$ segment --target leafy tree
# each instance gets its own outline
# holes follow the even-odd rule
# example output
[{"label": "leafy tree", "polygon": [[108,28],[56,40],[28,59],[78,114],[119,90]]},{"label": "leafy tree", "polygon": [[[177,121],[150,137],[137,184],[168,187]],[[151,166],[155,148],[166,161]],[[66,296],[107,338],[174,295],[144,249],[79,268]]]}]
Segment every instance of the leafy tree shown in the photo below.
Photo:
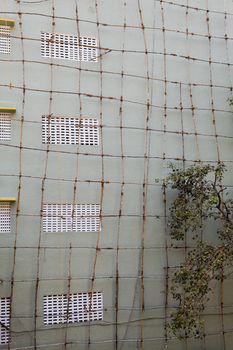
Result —
[{"label": "leafy tree", "polygon": [[[177,196],[171,206],[169,224],[170,234],[173,241],[183,241],[187,238],[192,238],[194,243],[192,248],[187,253],[183,263],[175,272],[172,279],[171,292],[173,297],[178,303],[178,307],[171,315],[170,329],[175,336],[181,339],[185,337],[196,336],[201,336],[203,329],[203,322],[202,315],[211,290],[211,281],[216,280],[222,280],[227,277],[226,268],[233,266],[233,200],[228,198],[228,194],[225,187],[222,184],[223,175],[226,170],[224,163],[220,163],[216,166],[206,165],[193,166],[183,170],[171,165],[171,172],[166,180],[165,185],[177,191]],[[209,237],[215,237],[215,239],[204,240],[202,233],[208,221],[215,221],[214,229],[210,233]],[[213,244],[216,239],[216,234],[218,238],[219,244]]]}]

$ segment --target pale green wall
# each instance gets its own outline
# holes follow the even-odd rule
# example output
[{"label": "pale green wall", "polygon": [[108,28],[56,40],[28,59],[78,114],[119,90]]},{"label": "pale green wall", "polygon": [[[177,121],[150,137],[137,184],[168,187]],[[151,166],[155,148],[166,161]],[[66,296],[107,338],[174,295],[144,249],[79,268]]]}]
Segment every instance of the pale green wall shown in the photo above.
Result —
[{"label": "pale green wall", "polygon": [[[183,252],[166,248],[165,215],[161,184],[167,173],[168,162],[183,158],[181,116],[183,116],[183,130],[194,135],[184,135],[184,148],[185,166],[196,160],[217,161],[217,144],[221,160],[227,161],[229,171],[225,179],[225,185],[232,185],[232,139],[221,136],[232,136],[232,114],[228,99],[231,95],[232,79],[233,36],[232,15],[224,16],[224,12],[233,13],[232,1],[209,0],[210,34],[216,37],[211,40],[211,65],[213,88],[210,87],[209,52],[206,12],[189,8],[187,18],[185,6],[175,6],[164,0],[162,17],[161,2],[152,0],[97,0],[98,21],[110,25],[97,27],[95,0],[54,0],[55,32],[77,34],[76,3],[79,15],[78,27],[81,35],[100,37],[100,47],[114,49],[97,63],[88,63],[42,58],[40,52],[40,31],[52,31],[52,1],[24,1],[0,0],[1,16],[17,20],[12,34],[12,54],[0,56],[0,105],[16,106],[17,112],[13,118],[12,142],[1,146],[0,161],[1,165],[0,196],[19,196],[19,184],[21,183],[18,217],[14,216],[12,234],[0,234],[0,279],[4,280],[0,287],[0,296],[8,296],[12,293],[12,343],[10,349],[35,349],[34,340],[36,335],[37,349],[120,350],[140,349],[199,350],[231,350],[233,341],[233,315],[224,317],[225,347],[220,316],[207,317],[205,342],[194,340],[181,343],[173,339],[165,341],[164,322],[165,311],[166,267],[178,265]],[[78,179],[75,200],[79,203],[101,203],[101,181],[104,181],[102,204],[102,227],[96,264],[94,290],[104,291],[104,321],[89,325],[83,324],[49,327],[43,325],[43,295],[67,293],[70,250],[71,244],[71,293],[90,290],[94,258],[96,253],[97,233],[40,233],[40,215],[42,192],[42,179],[46,173],[43,203],[72,203],[74,191],[74,178]],[[101,145],[97,147],[50,145],[46,169],[46,146],[41,143],[41,116],[50,113],[61,116],[82,116],[102,119]],[[233,280],[224,283],[224,312],[231,313]],[[220,313],[220,287],[216,285],[215,292],[207,309],[207,313]],[[115,326],[116,266],[117,243],[118,239],[119,254],[118,327]],[[145,46],[137,3],[141,5],[148,54],[149,84],[146,79],[146,63]],[[174,0],[173,3],[207,9],[207,0]],[[145,311],[141,313],[141,266],[143,256]],[[36,333],[34,333],[35,289],[37,275],[39,279],[37,306]],[[148,124],[150,131],[145,131],[147,111],[146,106],[148,97],[151,105]],[[123,96],[122,113],[123,130],[120,127],[121,117],[119,113],[121,95]],[[144,178],[146,182],[147,199],[143,202],[143,186]],[[165,111],[165,71],[167,82],[167,111]],[[194,108],[194,117],[191,112],[190,83]],[[200,35],[186,36],[186,20],[189,31]],[[20,160],[20,132],[22,132],[21,165]],[[219,136],[216,141],[213,117],[216,121],[216,132]],[[143,226],[143,203],[145,207],[145,226]],[[168,205],[172,195],[170,190],[167,194]],[[186,56],[197,57],[196,61],[188,60]],[[98,99],[101,94],[112,99]],[[163,39],[163,17],[166,31]],[[198,135],[196,144],[194,120]],[[18,11],[22,13],[20,28]],[[124,32],[124,16],[128,27]],[[223,38],[226,33],[230,39],[226,42]],[[12,271],[15,279],[11,289]],[[23,83],[26,88],[23,102]],[[166,133],[164,133],[165,113],[166,117]],[[180,108],[182,102],[184,109],[182,115]],[[118,347],[115,342],[117,328]],[[122,203],[121,218],[118,212]],[[90,330],[90,347],[87,344]],[[214,103],[211,108],[211,92]],[[69,344],[64,347],[65,337]],[[124,43],[125,54],[121,53]],[[16,212],[16,204],[11,211]],[[174,305],[169,298],[169,306]],[[14,249],[16,244],[14,268]],[[37,257],[39,243],[41,248]],[[121,78],[122,68],[125,75]],[[20,168],[22,176],[19,181]]]}]

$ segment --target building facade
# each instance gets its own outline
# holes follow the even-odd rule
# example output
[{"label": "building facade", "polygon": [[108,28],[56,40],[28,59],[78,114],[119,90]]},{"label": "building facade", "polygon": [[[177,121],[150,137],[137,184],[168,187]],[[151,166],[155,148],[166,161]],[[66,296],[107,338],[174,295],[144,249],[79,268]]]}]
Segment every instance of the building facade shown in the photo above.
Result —
[{"label": "building facade", "polygon": [[168,292],[172,273],[184,256],[186,248],[172,249],[167,226],[167,218],[173,194],[171,190],[163,188],[163,180],[167,176],[169,163],[186,166],[199,162],[214,164],[220,160],[226,162],[228,171],[223,181],[231,193],[233,164],[232,141],[232,108],[228,102],[232,95],[233,19],[233,4],[231,0],[66,0],[0,0],[0,146],[1,150],[0,195],[0,347],[4,349],[91,350],[167,349],[172,350],[231,350],[233,340],[232,292],[233,282],[231,278],[216,286],[206,309],[205,339],[191,339],[181,342],[170,335],[167,328],[170,313],[175,305]]}]

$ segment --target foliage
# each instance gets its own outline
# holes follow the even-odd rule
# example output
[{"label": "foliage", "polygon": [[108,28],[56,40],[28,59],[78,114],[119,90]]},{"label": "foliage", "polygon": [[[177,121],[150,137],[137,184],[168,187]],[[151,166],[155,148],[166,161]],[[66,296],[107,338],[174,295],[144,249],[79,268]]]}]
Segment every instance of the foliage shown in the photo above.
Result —
[{"label": "foliage", "polygon": [[[233,266],[233,200],[228,198],[228,194],[222,184],[223,175],[226,170],[224,164],[220,163],[216,166],[206,165],[204,166],[195,166],[182,170],[177,168],[173,165],[170,166],[171,170],[170,174],[166,180],[165,185],[177,191],[177,196],[170,208],[170,216],[169,225],[171,238],[176,241],[184,241],[191,237],[193,241],[193,246],[186,255],[184,262],[175,272],[172,281],[171,292],[173,297],[178,303],[178,307],[171,315],[170,329],[175,336],[181,339],[185,337],[196,336],[201,336],[203,329],[203,321],[201,317],[203,312],[211,290],[211,281],[227,278],[224,274],[226,267]],[[202,233],[206,225],[211,221],[215,222],[214,228],[209,232],[213,238],[209,241],[203,239]],[[216,241],[216,234],[218,238],[219,244],[215,245],[211,241]]]}]

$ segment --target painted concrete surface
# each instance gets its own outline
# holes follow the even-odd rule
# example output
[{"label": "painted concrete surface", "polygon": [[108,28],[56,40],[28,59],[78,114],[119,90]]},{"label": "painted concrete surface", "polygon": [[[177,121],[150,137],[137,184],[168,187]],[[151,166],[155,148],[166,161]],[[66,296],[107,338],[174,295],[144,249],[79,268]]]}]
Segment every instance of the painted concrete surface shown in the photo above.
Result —
[{"label": "painted concrete surface", "polygon": [[[228,169],[224,183],[232,187],[233,154],[232,149],[232,109],[229,104],[232,86],[233,28],[233,3],[229,0],[178,0],[168,1],[146,0],[24,1],[2,0],[0,4],[1,17],[15,19],[15,26],[11,33],[11,55],[0,55],[0,106],[14,106],[18,110],[12,118],[12,141],[0,145],[1,178],[0,185],[1,197],[10,196],[18,198],[12,206],[12,233],[0,235],[0,297],[11,297],[11,345],[1,347],[12,349],[123,350],[138,349],[201,350],[231,350],[233,340],[232,295],[233,279],[226,280],[223,287],[223,311],[220,305],[221,287],[217,283],[207,308],[205,340],[194,339],[183,343],[167,337],[165,327],[173,302],[167,294],[167,277],[169,285],[171,273],[182,259],[184,251],[171,249],[165,218],[174,193],[168,190],[164,201],[162,182],[168,171],[168,162],[189,165],[196,161],[210,162],[225,161]],[[104,305],[104,319],[99,322],[49,326],[43,324],[43,295],[103,291]],[[47,203],[101,203],[102,232],[73,232],[45,233],[42,229],[41,207]],[[42,144],[41,117],[48,114],[65,117],[97,118],[100,124],[100,146],[50,145]],[[97,63],[43,58],[40,51],[40,31],[96,37],[100,48],[100,57]],[[226,314],[222,319],[221,310]]]}]

